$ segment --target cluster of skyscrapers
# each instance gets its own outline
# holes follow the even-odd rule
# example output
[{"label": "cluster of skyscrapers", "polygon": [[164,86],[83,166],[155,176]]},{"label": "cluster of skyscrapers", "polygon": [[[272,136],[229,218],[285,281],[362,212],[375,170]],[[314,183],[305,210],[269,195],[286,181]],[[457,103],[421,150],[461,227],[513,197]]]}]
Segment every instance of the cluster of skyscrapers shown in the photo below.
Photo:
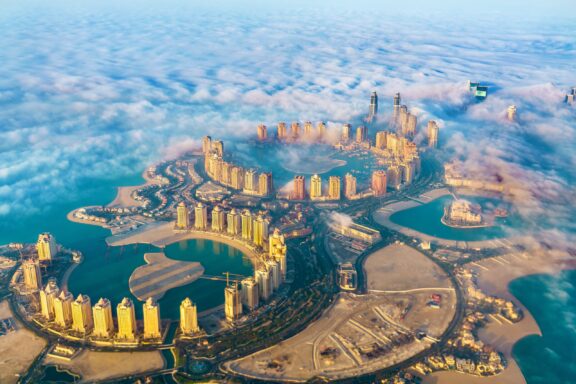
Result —
[{"label": "cluster of skyscrapers", "polygon": [[[315,141],[324,139],[326,132],[326,126],[324,122],[320,121],[314,126],[312,122],[306,121],[302,127],[299,122],[292,122],[289,129],[285,122],[279,122],[277,125],[275,139],[281,141],[295,141],[299,140],[310,141]],[[257,137],[259,141],[268,141],[271,137],[268,133],[268,128],[263,123],[257,126]]]},{"label": "cluster of skyscrapers", "polygon": [[224,160],[224,146],[223,142],[218,140],[212,141],[211,136],[204,136],[203,141],[204,165],[205,171],[210,178],[221,184],[237,190],[242,190],[244,193],[261,196],[268,196],[273,192],[272,174],[268,172],[259,173],[253,169],[244,169],[244,168]]}]

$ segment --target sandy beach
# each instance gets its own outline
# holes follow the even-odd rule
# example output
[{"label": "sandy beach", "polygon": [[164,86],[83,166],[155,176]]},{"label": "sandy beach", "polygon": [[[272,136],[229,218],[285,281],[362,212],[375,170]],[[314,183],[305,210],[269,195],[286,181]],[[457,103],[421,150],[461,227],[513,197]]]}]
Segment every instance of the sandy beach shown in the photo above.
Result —
[{"label": "sandy beach", "polygon": [[[21,323],[16,322],[16,330],[0,337],[0,383],[7,384],[13,384],[17,383],[18,379],[17,375],[25,372],[39,353],[40,353],[47,344],[45,340],[27,329]],[[8,301],[5,300],[0,303],[0,319],[5,319],[12,318],[16,321],[13,316]]]},{"label": "sandy beach", "polygon": [[469,264],[467,266],[478,273],[478,285],[485,293],[512,300],[524,311],[524,318],[519,323],[513,324],[491,320],[487,326],[479,330],[479,336],[482,341],[495,347],[506,355],[509,364],[502,374],[491,377],[476,377],[455,372],[438,372],[426,377],[423,383],[428,384],[453,384],[465,382],[474,384],[479,383],[509,384],[526,383],[521,371],[511,354],[514,344],[519,340],[528,335],[542,335],[538,325],[526,308],[509,292],[508,286],[511,281],[527,275],[544,273],[555,274],[569,266],[569,260],[567,255],[556,252],[540,252],[531,253],[514,253]]},{"label": "sandy beach", "polygon": [[123,186],[117,188],[117,194],[114,200],[107,205],[107,207],[111,207],[120,208],[136,206],[142,206],[144,202],[135,200],[131,197],[131,193],[136,190],[149,185],[153,185],[162,184],[158,180],[149,178],[148,174],[146,169],[141,176],[145,179],[145,183],[135,186]]}]

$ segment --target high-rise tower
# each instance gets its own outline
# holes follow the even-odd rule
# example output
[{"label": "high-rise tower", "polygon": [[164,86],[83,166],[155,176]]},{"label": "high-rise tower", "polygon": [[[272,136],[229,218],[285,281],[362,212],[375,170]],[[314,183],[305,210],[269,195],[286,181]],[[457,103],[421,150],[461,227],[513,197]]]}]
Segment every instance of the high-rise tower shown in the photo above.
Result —
[{"label": "high-rise tower", "polygon": [[311,177],[310,196],[311,199],[317,199],[321,197],[322,197],[322,183],[321,176],[317,174],[316,174]]},{"label": "high-rise tower", "polygon": [[143,305],[143,314],[144,330],[143,337],[149,339],[157,339],[161,337],[161,323],[160,308],[158,303],[150,296]]},{"label": "high-rise tower", "polygon": [[182,200],[178,205],[177,208],[177,217],[176,228],[179,229],[188,229],[190,225],[189,214],[188,209],[186,205]]},{"label": "high-rise tower", "polygon": [[41,272],[38,261],[31,259],[26,259],[22,264],[22,269],[24,284],[28,289],[33,290],[38,290],[42,288],[42,278]]},{"label": "high-rise tower", "polygon": [[378,97],[376,92],[374,90],[371,95],[370,101],[369,118],[372,119],[377,115],[378,111]]},{"label": "high-rise tower", "polygon": [[93,310],[94,330],[93,334],[97,337],[104,338],[110,338],[114,331],[114,325],[112,313],[112,309],[111,304],[109,300],[104,298],[100,298],[98,302],[94,305]]},{"label": "high-rise tower", "polygon": [[377,170],[373,172],[371,186],[375,196],[381,196],[385,195],[387,186],[387,179],[386,172],[383,170]]},{"label": "high-rise tower", "polygon": [[36,247],[38,253],[38,257],[40,261],[45,261],[43,260],[49,261],[53,259],[58,252],[57,248],[57,244],[55,238],[49,233],[43,233],[39,235]]},{"label": "high-rise tower", "polygon": [[90,298],[86,295],[79,294],[75,301],[72,304],[72,329],[77,332],[81,333],[85,335],[89,333],[94,328],[94,324]]},{"label": "high-rise tower", "polygon": [[345,176],[345,197],[349,199],[353,197],[357,194],[356,185],[356,177],[349,173],[348,172]]},{"label": "high-rise tower", "polygon": [[130,299],[125,297],[117,306],[117,313],[118,329],[117,338],[124,340],[132,341],[136,339],[137,330],[136,326],[135,311],[133,303]]},{"label": "high-rise tower", "polygon": [[185,298],[182,302],[180,306],[180,329],[183,334],[188,335],[198,333],[200,329],[199,329],[197,317],[197,307],[189,298]]},{"label": "high-rise tower", "polygon": [[341,196],[341,180],[339,176],[330,176],[329,179],[329,190],[328,195],[329,199],[334,200],[340,200]]}]

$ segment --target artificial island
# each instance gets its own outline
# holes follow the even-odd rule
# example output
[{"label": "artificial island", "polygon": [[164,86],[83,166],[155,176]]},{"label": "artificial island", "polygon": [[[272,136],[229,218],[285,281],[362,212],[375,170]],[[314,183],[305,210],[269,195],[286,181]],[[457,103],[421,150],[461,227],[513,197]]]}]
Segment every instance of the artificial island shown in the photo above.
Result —
[{"label": "artificial island", "polygon": [[[69,220],[110,230],[100,262],[58,244],[50,233],[40,233],[37,244],[11,244],[1,249],[10,278],[2,289],[8,292],[13,325],[18,322],[48,342],[41,355],[21,378],[21,383],[41,380],[51,366],[83,381],[138,382],[200,382],[204,380],[234,380],[238,382],[359,382],[416,383],[438,371],[456,371],[474,376],[496,376],[508,370],[510,353],[480,339],[483,327],[495,323],[512,325],[524,320],[523,311],[514,301],[484,292],[477,283],[486,260],[524,259],[531,256],[520,238],[508,236],[505,229],[511,193],[501,182],[469,176],[456,160],[441,165],[439,151],[440,124],[432,120],[420,125],[417,116],[401,103],[400,93],[395,95],[389,112],[380,113],[376,91],[371,96],[369,112],[354,131],[348,122],[339,126],[308,122],[277,123],[274,135],[264,123],[255,127],[255,136],[240,144],[203,137],[201,148],[178,159],[158,163],[144,171],[145,185],[120,188],[116,199],[110,205],[82,207],[68,213]],[[121,354],[124,359],[160,353],[162,362],[135,369],[131,374],[109,368],[110,374],[95,373],[82,356],[91,353]],[[95,280],[92,276],[106,273],[114,254],[133,267],[123,267],[121,278],[113,282]],[[469,83],[471,103],[487,96],[487,90],[476,83]],[[409,214],[425,228],[403,222],[400,214]],[[482,205],[496,206],[490,218],[482,213]],[[429,209],[423,221],[410,210]],[[285,154],[291,151],[303,157],[288,161]],[[125,253],[132,247],[137,250],[129,258]]]}]

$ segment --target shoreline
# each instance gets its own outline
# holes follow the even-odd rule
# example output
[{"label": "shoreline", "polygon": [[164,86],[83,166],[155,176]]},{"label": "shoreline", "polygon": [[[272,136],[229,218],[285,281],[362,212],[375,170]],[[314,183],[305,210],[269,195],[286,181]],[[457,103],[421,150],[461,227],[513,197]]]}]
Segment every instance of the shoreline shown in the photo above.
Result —
[{"label": "shoreline", "polygon": [[[534,335],[543,336],[538,324],[532,315],[520,300],[510,292],[509,288],[511,281],[529,276],[543,274],[557,274],[565,270],[576,269],[570,263],[570,258],[560,252],[552,252],[534,251],[533,256],[528,253],[512,253],[467,264],[465,266],[476,272],[478,287],[487,294],[514,301],[523,311],[524,317],[520,322],[512,324],[491,319],[487,325],[479,329],[479,339],[501,351],[508,361],[508,365],[502,373],[489,377],[466,376],[466,383],[476,384],[497,383],[513,384],[526,382],[523,374],[512,354],[513,347],[520,340],[527,336]],[[433,373],[424,377],[423,384],[456,384],[462,382],[462,373],[454,371],[442,371]]]},{"label": "shoreline", "polygon": [[107,207],[115,207],[122,208],[136,206],[142,206],[143,202],[135,200],[131,197],[131,193],[135,190],[151,185],[157,185],[162,183],[157,180],[148,177],[148,169],[145,169],[141,175],[141,176],[145,181],[144,183],[134,186],[123,186],[117,187],[117,193],[115,198],[109,203],[104,206]]}]

